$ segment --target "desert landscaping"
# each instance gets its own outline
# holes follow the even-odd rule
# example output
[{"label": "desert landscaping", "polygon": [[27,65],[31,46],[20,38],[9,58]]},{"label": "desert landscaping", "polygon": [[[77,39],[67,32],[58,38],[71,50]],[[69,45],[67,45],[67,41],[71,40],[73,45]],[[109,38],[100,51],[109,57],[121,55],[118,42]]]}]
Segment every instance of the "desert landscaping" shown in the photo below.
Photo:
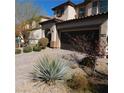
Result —
[{"label": "desert landscaping", "polygon": [[[17,0],[16,3],[15,38],[15,63],[16,71],[15,69],[16,77],[16,93],[108,93],[108,34],[107,29],[108,27],[108,0],[66,0],[63,2],[60,0],[53,1],[41,0],[26,0],[22,3]],[[46,6],[42,9],[42,4]],[[47,9],[45,14],[44,8]]]},{"label": "desert landscaping", "polygon": [[[47,48],[45,49],[44,49],[39,52],[34,52],[17,54],[15,57],[16,57],[16,93],[106,93],[107,89],[107,79],[108,75],[107,66],[107,60],[103,59],[99,59],[97,60],[94,72],[92,71],[90,67],[80,65],[80,61],[87,55],[73,51],[59,49],[55,49]],[[60,80],[56,80],[57,83],[52,85],[47,85],[49,84],[45,83],[44,84],[39,86],[34,83],[39,82],[37,79],[35,82],[29,76],[33,69],[33,65],[37,64],[39,60],[39,59],[43,59],[46,56],[51,60],[56,58],[63,61],[63,63],[67,63],[69,68],[68,69],[67,74],[66,74],[64,79]],[[75,77],[75,78],[73,77],[74,75]],[[41,82],[40,82],[41,84],[43,83]],[[98,88],[97,86],[98,84]],[[101,62],[98,62],[99,61]],[[101,90],[103,91],[100,91]]]}]

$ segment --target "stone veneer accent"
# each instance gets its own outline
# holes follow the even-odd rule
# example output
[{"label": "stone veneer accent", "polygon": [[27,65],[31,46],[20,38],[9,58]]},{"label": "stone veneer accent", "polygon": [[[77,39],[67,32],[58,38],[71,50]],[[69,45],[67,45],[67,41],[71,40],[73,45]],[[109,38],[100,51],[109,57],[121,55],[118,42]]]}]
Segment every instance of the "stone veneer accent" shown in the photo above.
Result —
[{"label": "stone veneer accent", "polygon": [[59,42],[53,41],[50,42],[50,47],[55,48],[61,48],[59,46]]}]

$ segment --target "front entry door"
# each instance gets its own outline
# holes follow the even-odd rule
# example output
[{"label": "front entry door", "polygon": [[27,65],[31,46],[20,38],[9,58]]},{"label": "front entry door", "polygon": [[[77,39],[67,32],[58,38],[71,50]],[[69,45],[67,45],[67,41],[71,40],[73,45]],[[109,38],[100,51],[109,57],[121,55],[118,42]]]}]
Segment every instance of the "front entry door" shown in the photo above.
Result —
[{"label": "front entry door", "polygon": [[48,38],[49,41],[48,46],[49,48],[50,46],[51,38],[51,34],[50,29],[46,29],[48,30],[45,30],[45,37]]}]

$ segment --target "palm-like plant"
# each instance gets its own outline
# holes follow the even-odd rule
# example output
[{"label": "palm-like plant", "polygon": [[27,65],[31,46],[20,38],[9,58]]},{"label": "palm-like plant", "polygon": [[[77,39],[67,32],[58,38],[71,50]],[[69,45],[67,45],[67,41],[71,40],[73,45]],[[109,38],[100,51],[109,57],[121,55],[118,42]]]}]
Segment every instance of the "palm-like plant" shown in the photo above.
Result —
[{"label": "palm-like plant", "polygon": [[34,66],[33,72],[31,74],[32,79],[38,81],[40,81],[40,83],[43,82],[49,85],[54,84],[55,84],[55,81],[58,80],[64,80],[65,79],[65,75],[67,72],[68,70],[69,72],[69,67],[65,62],[61,62],[63,61],[57,59],[53,59],[51,60],[46,57],[41,60],[40,61],[40,62],[35,65]]}]

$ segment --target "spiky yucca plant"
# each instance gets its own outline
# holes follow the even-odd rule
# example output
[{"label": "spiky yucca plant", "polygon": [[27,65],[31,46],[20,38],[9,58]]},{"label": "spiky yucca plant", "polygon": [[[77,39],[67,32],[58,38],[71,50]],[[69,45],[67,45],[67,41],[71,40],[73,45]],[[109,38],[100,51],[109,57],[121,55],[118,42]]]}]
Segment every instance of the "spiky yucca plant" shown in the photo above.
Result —
[{"label": "spiky yucca plant", "polygon": [[33,80],[40,81],[40,83],[43,82],[49,85],[54,84],[55,84],[55,81],[58,80],[63,80],[66,78],[64,77],[67,72],[68,70],[69,72],[69,67],[66,63],[61,61],[62,60],[55,59],[51,59],[51,60],[46,57],[41,60],[40,61],[40,62],[35,65],[34,66],[33,72],[31,74]]}]

